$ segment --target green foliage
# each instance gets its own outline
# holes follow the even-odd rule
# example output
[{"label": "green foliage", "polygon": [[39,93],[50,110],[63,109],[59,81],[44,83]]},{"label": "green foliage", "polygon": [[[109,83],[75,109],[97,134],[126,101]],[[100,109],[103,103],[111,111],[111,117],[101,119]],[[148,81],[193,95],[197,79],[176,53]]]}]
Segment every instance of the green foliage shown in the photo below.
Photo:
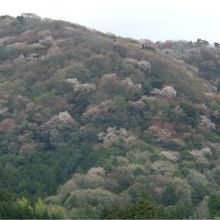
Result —
[{"label": "green foliage", "polygon": [[214,194],[210,195],[208,202],[208,206],[210,214],[212,218],[215,217],[216,217],[220,216],[220,194],[218,193],[219,194]]},{"label": "green foliage", "polygon": [[27,199],[23,197],[16,202],[17,204],[17,209],[19,214],[18,214],[17,218],[26,219],[28,218],[33,219],[62,219],[66,218],[66,216],[63,209],[61,207],[57,206],[52,206],[50,207],[45,205],[41,199],[38,199],[36,203],[32,205]]},{"label": "green foliage", "polygon": [[174,206],[169,206],[165,208],[161,207],[158,207],[157,212],[157,218],[160,219],[181,219],[190,218],[192,216],[193,212],[193,208],[191,204],[182,203],[178,203]]},{"label": "green foliage", "polygon": [[16,206],[14,202],[14,196],[5,190],[1,189],[0,192],[0,217],[1,219],[5,219],[7,218],[12,219],[16,218],[16,214],[17,210]]},{"label": "green foliage", "polygon": [[21,217],[19,218],[24,218],[24,219],[28,218],[32,218],[32,216],[35,216],[35,212],[34,208],[33,208],[28,200],[29,199],[27,199],[23,197],[20,199],[18,199],[17,203],[18,209],[19,209],[21,213]]},{"label": "green foliage", "polygon": [[109,208],[104,208],[101,213],[100,218],[103,219],[153,219],[156,217],[155,208],[153,204],[149,201],[145,195],[142,195],[136,202],[131,204],[125,208],[121,208],[117,206],[113,206]]},{"label": "green foliage", "polygon": [[155,209],[151,202],[147,200],[146,196],[142,196],[136,203],[130,206],[129,207],[126,211],[128,216],[128,218],[135,219],[154,219],[156,216]]},{"label": "green foliage", "polygon": [[154,155],[156,154],[150,156],[150,160],[153,164],[153,162],[159,159],[159,155]]},{"label": "green foliage", "polygon": [[183,149],[180,153],[181,159],[186,160],[192,160],[193,158],[193,157],[186,148],[184,151]]},{"label": "green foliage", "polygon": [[0,195],[0,218],[5,219],[62,219],[66,218],[66,215],[62,207],[55,206],[48,207],[41,199],[39,199],[34,203],[29,201],[27,198],[23,197],[15,201],[15,197],[11,194],[3,190],[1,190]]},{"label": "green foliage", "polygon": [[193,127],[197,126],[196,125],[196,121],[198,117],[198,111],[192,107],[192,106],[185,103],[183,103],[180,105],[182,109],[184,114],[182,114],[180,120],[186,122],[192,126]]},{"label": "green foliage", "polygon": [[126,217],[125,210],[118,207],[118,206],[114,206],[110,208],[104,208],[101,213],[100,218],[101,219],[123,219],[123,218],[125,219]]},{"label": "green foliage", "polygon": [[50,208],[49,206],[47,213],[48,211],[48,215],[50,219],[63,219],[67,218],[65,213],[62,207],[58,206],[51,206]]},{"label": "green foliage", "polygon": [[195,185],[193,186],[192,195],[192,202],[195,206],[196,205],[203,200],[204,196],[208,194],[207,193],[208,191],[206,186],[202,185]]},{"label": "green foliage", "polygon": [[34,206],[34,209],[35,215],[39,216],[39,218],[45,218],[47,217],[46,213],[47,215],[46,211],[47,213],[47,209],[45,205],[41,199],[38,199]]},{"label": "green foliage", "polygon": [[41,94],[38,96],[33,98],[33,103],[38,104],[42,104],[47,103],[47,102],[55,97],[53,93],[52,92],[49,92]]},{"label": "green foliage", "polygon": [[219,108],[219,104],[214,100],[210,101],[207,102],[208,107],[212,109],[213,110],[217,110]]},{"label": "green foliage", "polygon": [[175,190],[170,184],[169,187],[168,185],[162,195],[162,201],[165,206],[175,205],[177,201],[177,198]]},{"label": "green foliage", "polygon": [[147,131],[144,131],[143,133],[143,137],[142,137],[145,142],[148,143],[153,143],[154,138],[153,137],[151,133]]}]

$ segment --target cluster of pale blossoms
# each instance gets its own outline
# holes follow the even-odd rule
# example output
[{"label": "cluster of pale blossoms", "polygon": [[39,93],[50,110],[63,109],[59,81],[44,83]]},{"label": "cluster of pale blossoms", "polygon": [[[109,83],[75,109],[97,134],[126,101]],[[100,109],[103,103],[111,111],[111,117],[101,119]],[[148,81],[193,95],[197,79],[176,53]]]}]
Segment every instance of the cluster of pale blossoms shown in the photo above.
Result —
[{"label": "cluster of pale blossoms", "polygon": [[136,139],[134,135],[129,133],[125,128],[122,128],[118,129],[115,127],[109,127],[106,133],[102,132],[98,135],[99,139],[99,140],[103,141],[104,146],[110,146],[114,143],[119,142],[117,141],[122,141],[126,143],[126,144],[130,144],[134,143]]},{"label": "cluster of pale blossoms", "polygon": [[101,167],[94,167],[90,169],[89,170],[87,173],[87,175],[92,176],[90,177],[95,176],[104,176],[105,174],[105,170]]},{"label": "cluster of pale blossoms", "polygon": [[205,147],[205,148],[200,149],[202,150],[194,149],[189,152],[193,157],[198,158],[204,158],[204,156],[208,154],[211,155],[212,153],[211,149],[209,147]]},{"label": "cluster of pale blossoms", "polygon": [[101,113],[105,113],[104,114],[112,111],[113,109],[114,111],[114,106],[112,101],[111,100],[107,100],[102,102],[98,105],[90,105],[88,106],[86,111],[83,114],[84,117],[87,118],[88,118]]},{"label": "cluster of pale blossoms", "polygon": [[216,127],[216,126],[207,116],[203,115],[201,116],[200,117],[200,121],[199,125],[210,129],[215,129]]},{"label": "cluster of pale blossoms", "polygon": [[77,124],[76,123],[75,121],[67,111],[63,112],[61,112],[57,115],[56,115],[50,119],[50,120],[45,123],[45,126],[52,129],[55,128],[60,128],[67,125],[69,126],[73,126]]},{"label": "cluster of pale blossoms", "polygon": [[166,86],[162,89],[155,89],[150,93],[157,96],[158,96],[170,98],[176,97],[176,93],[177,94],[175,89],[171,86]]},{"label": "cluster of pale blossoms", "polygon": [[81,83],[81,82],[76,79],[78,78],[74,78],[72,79],[66,79],[66,82],[72,85],[73,87],[73,89],[75,92],[89,90],[96,90],[96,85],[93,83]]},{"label": "cluster of pale blossoms", "polygon": [[151,68],[151,64],[150,62],[145,60],[139,61],[135,59],[131,58],[124,58],[123,61],[124,64],[129,64],[134,66],[142,71],[149,73],[153,70]]},{"label": "cluster of pale blossoms", "polygon": [[127,88],[133,90],[140,90],[142,89],[142,85],[137,83],[137,84],[133,82],[131,78],[125,78],[121,80],[118,77],[115,73],[110,73],[112,74],[106,74],[102,76],[101,80],[101,84],[106,85],[113,84],[124,87],[125,88]]},{"label": "cluster of pale blossoms", "polygon": [[121,80],[121,85],[128,88],[128,89],[132,89],[141,90],[142,89],[142,85],[140,84],[136,84],[130,79],[132,78],[126,78],[123,80]]}]

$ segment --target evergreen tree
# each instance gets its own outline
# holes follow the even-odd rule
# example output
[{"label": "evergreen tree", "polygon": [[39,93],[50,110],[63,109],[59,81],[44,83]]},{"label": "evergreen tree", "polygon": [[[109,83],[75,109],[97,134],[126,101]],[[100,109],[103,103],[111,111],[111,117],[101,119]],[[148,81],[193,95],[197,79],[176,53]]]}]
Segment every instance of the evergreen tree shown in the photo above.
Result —
[{"label": "evergreen tree", "polygon": [[171,186],[169,185],[163,193],[162,196],[162,201],[165,206],[174,205],[177,201],[176,192],[175,194],[175,189]]}]

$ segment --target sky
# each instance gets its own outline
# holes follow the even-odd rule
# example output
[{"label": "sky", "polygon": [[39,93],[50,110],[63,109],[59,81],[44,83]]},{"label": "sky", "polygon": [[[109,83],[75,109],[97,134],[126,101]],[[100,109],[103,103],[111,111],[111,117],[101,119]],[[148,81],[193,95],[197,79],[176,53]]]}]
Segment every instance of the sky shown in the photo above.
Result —
[{"label": "sky", "polygon": [[90,28],[105,32],[109,32],[118,36],[127,37],[138,39],[149,39],[154,41],[177,40],[189,40],[196,41],[197,37],[207,40],[211,43],[220,41],[220,30],[219,26],[220,18],[220,0],[18,0],[1,0],[0,15],[5,15],[18,16],[24,12],[34,13],[44,18],[49,18],[63,20],[83,25]]}]

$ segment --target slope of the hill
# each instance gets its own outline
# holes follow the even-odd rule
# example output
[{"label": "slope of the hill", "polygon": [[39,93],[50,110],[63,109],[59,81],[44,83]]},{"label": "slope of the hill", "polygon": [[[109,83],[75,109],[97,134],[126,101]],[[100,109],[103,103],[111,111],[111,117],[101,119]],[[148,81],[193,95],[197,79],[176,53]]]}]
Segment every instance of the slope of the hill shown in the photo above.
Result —
[{"label": "slope of the hill", "polygon": [[0,186],[18,197],[25,196],[30,198],[43,197],[48,204],[56,204],[63,207],[70,218],[98,218],[114,206],[124,208],[137,201],[141,193],[146,193],[150,201],[156,205],[156,217],[161,218],[187,218],[195,214],[202,219],[219,215],[219,201],[214,200],[220,189],[220,148],[218,143],[220,139],[219,109],[220,97],[213,86],[199,75],[192,66],[159,52],[149,43],[141,47],[138,41],[108,35],[66,22],[43,19],[31,14],[16,17],[0,16],[0,165]]},{"label": "slope of the hill", "polygon": [[215,42],[212,46],[208,41],[200,39],[196,39],[198,40],[196,42],[188,41],[173,41],[157,42],[158,49],[162,53],[175,58],[183,60],[187,63],[191,65],[193,65],[194,71],[196,71],[200,76],[205,78],[207,79],[214,84],[217,90],[219,91],[220,87],[220,79],[219,75],[220,69],[220,56],[219,43]]}]

